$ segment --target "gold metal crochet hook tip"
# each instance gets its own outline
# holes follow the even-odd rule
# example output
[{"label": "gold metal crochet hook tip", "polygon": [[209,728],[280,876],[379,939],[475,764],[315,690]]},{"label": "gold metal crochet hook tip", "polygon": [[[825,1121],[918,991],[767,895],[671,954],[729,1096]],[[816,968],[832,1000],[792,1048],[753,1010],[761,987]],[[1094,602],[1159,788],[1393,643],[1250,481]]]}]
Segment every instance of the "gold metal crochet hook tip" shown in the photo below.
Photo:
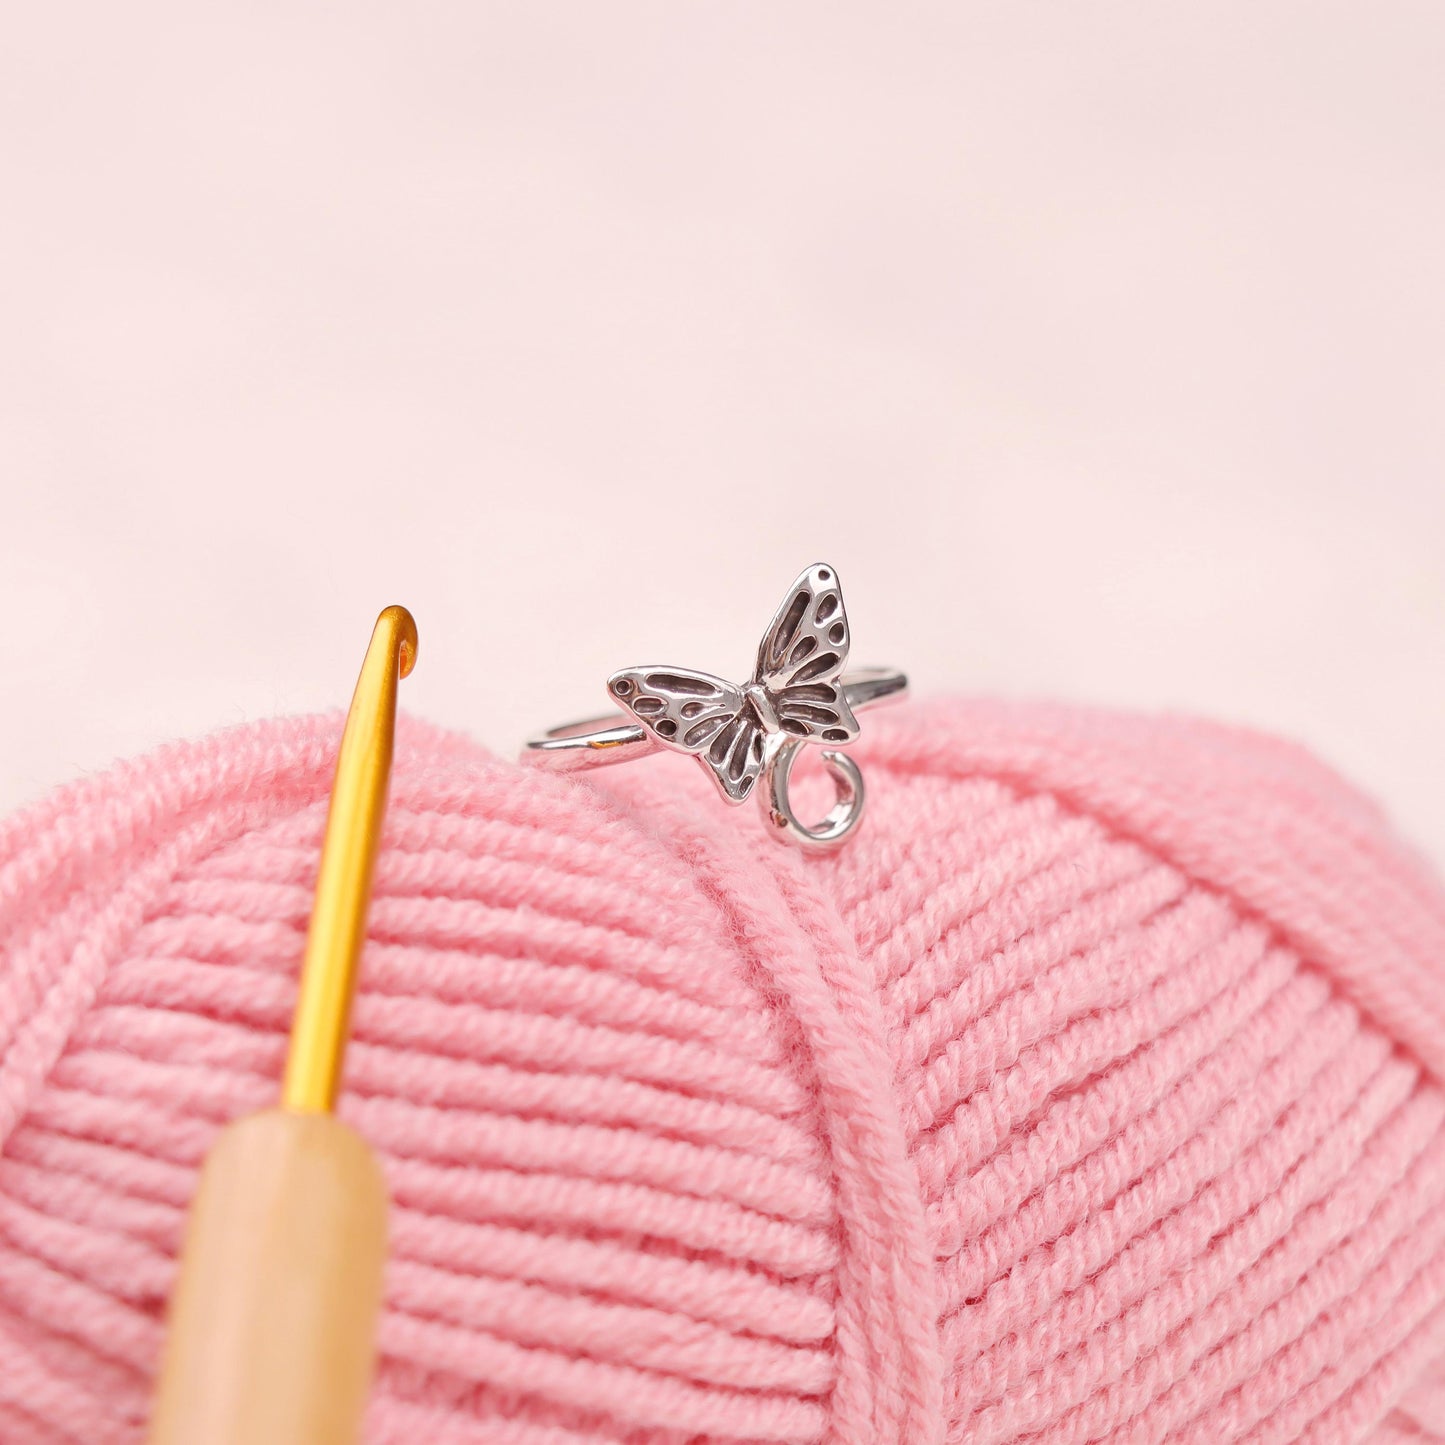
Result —
[{"label": "gold metal crochet hook tip", "polygon": [[374,866],[384,820],[393,752],[398,681],[410,673],[417,657],[418,635],[412,615],[402,606],[390,606],[379,615],[355,690],[340,746],[281,1099],[283,1109],[300,1113],[323,1113],[332,1111],[339,1088],[360,951],[364,940]]}]

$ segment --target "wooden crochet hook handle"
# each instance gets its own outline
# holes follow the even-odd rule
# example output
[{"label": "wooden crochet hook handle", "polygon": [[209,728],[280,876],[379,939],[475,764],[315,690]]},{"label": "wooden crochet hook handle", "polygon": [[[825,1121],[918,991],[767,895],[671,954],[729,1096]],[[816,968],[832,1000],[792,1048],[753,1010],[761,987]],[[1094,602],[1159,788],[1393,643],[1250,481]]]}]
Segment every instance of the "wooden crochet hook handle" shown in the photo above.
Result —
[{"label": "wooden crochet hook handle", "polygon": [[394,738],[397,683],[415,664],[416,626],[407,610],[394,606],[380,614],[356,689],[339,753],[281,1105],[227,1127],[207,1157],[188,1225],[148,1445],[354,1445],[370,1385],[386,1248],[387,1194],[378,1164],[366,1141],[333,1115],[374,867],[385,810]]}]

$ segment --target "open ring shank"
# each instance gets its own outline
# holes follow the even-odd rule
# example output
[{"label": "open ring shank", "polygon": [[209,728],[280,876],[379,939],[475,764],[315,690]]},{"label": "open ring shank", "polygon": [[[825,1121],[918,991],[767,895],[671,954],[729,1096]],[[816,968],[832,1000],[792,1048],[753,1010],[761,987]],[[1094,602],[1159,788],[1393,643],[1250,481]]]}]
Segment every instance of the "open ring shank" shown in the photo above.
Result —
[{"label": "open ring shank", "polygon": [[[559,726],[529,739],[522,755],[527,762],[551,771],[569,771],[623,762],[663,749],[637,722],[617,722],[618,713]],[[893,669],[871,668],[851,671],[841,679],[846,702],[855,713],[867,707],[903,700],[907,690],[907,675]]]}]

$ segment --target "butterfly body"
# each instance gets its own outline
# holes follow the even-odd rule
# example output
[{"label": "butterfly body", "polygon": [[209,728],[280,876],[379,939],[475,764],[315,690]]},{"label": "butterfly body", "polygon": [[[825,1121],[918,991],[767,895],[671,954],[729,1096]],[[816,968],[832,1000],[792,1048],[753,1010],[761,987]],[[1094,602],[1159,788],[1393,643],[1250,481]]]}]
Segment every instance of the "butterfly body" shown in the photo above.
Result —
[{"label": "butterfly body", "polygon": [[743,691],[747,702],[752,708],[759,726],[769,733],[774,734],[781,732],[781,723],[766,688],[757,682],[751,682],[744,687]]},{"label": "butterfly body", "polygon": [[672,666],[622,669],[609,679],[609,690],[657,744],[698,758],[728,802],[739,803],[747,798],[772,757],[787,740],[844,745],[858,736],[858,723],[848,705],[840,678],[847,659],[850,639],[846,613],[834,569],[818,563],[800,574],[763,637],[753,677],[739,686],[707,673]]}]

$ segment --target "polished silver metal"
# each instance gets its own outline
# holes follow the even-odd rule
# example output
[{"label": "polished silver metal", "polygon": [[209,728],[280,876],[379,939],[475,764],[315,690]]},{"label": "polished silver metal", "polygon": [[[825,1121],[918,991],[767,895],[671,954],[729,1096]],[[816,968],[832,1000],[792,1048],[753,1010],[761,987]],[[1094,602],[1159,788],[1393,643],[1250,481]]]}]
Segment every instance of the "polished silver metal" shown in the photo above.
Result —
[{"label": "polished silver metal", "polygon": [[856,828],[862,818],[866,800],[866,792],[861,771],[853,759],[836,750],[823,750],[820,756],[834,783],[836,802],[819,824],[805,825],[793,811],[790,798],[791,771],[803,744],[790,740],[779,749],[764,772],[765,791],[760,794],[765,821],[773,828],[782,831],[788,839],[809,851],[827,851],[837,846]]},{"label": "polished silver metal", "polygon": [[[534,765],[561,772],[622,762],[665,748],[696,757],[727,803],[740,804],[756,790],[771,834],[814,851],[835,847],[855,829],[863,814],[866,792],[858,765],[834,748],[850,744],[858,735],[857,711],[905,696],[908,679],[896,670],[866,669],[844,674],[851,634],[835,569],[817,563],[799,575],[762,638],[753,677],[741,686],[693,669],[665,666],[625,668],[609,677],[607,690],[632,720],[619,721],[616,714],[564,725],[529,739],[522,757]],[[820,757],[833,780],[838,799],[821,822],[808,826],[798,818],[791,805],[790,780],[799,751],[807,744],[825,745]]]}]

